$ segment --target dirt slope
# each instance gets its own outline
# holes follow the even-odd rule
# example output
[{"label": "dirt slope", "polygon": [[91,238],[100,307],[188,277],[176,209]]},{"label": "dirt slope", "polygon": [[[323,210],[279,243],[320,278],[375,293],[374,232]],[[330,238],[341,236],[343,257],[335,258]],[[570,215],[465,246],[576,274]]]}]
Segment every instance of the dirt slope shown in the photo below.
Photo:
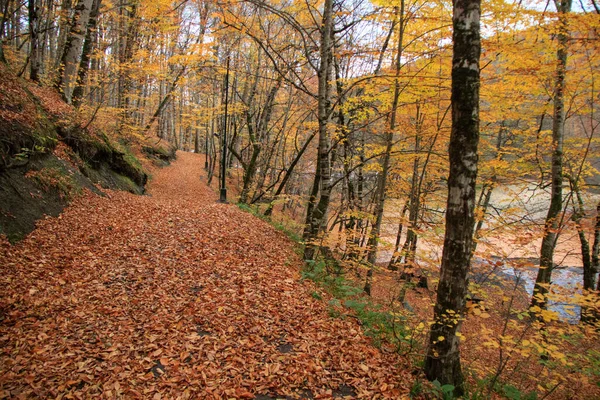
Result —
[{"label": "dirt slope", "polygon": [[59,217],[42,220],[35,231],[17,245],[0,243],[0,398],[273,398],[325,398],[343,396],[365,398],[402,398],[408,391],[409,374],[397,356],[374,349],[353,318],[330,318],[326,302],[312,297],[313,285],[299,281],[299,261],[288,239],[268,225],[233,206],[215,203],[216,195],[202,183],[202,157],[180,152],[176,164],[155,172],[149,187],[150,196],[137,196],[123,192],[111,192],[104,198],[89,194],[74,201]]}]

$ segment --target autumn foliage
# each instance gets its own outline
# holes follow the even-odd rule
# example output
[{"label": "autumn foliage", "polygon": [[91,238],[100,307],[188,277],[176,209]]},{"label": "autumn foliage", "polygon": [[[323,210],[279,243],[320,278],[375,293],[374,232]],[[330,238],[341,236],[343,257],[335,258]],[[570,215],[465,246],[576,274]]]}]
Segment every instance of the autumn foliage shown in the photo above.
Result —
[{"label": "autumn foliage", "polygon": [[[459,13],[480,4],[476,1],[352,0],[139,1],[110,0],[42,1],[0,0],[0,182],[15,194],[11,204],[45,203],[47,191],[69,206],[60,217],[41,219],[36,230],[18,244],[1,243],[0,392],[4,397],[252,398],[256,396],[395,398],[450,398],[464,392],[466,398],[599,398],[600,251],[599,142],[599,6],[596,1],[488,1],[463,24]],[[432,365],[464,374],[457,380],[442,378]],[[16,175],[36,190],[8,188]],[[147,183],[150,196],[142,197],[105,189],[111,187],[142,193]],[[214,204],[219,191],[241,207]],[[480,47],[482,52],[461,60],[457,55]],[[178,149],[179,162],[162,170]],[[268,224],[286,232],[293,240],[286,239]],[[462,128],[458,115],[468,109]],[[473,30],[461,39],[461,28]]]}]

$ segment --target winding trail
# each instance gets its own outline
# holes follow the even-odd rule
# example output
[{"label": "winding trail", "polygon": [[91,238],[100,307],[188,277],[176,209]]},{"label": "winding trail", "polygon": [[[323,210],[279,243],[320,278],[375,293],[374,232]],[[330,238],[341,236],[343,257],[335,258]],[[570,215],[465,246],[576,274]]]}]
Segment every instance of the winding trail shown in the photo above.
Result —
[{"label": "winding trail", "polygon": [[333,318],[328,315],[327,297],[322,301],[312,297],[316,287],[299,279],[300,260],[288,239],[266,223],[230,205],[216,204],[216,194],[203,183],[203,157],[180,152],[174,165],[155,171],[147,197],[108,191],[106,198],[90,194],[77,198],[58,218],[45,218],[29,236],[13,247],[2,239],[0,253],[0,398],[138,398],[142,399],[209,398],[328,398],[332,397],[385,398],[404,398],[411,378],[400,357],[374,348],[354,318]]}]

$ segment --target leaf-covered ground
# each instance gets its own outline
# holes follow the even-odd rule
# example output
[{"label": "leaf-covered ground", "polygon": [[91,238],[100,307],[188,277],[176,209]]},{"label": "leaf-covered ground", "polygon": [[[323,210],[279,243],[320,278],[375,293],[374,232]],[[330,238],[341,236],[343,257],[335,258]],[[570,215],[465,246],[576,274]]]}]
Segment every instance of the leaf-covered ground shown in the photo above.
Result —
[{"label": "leaf-covered ground", "polygon": [[203,157],[181,152],[177,161],[170,167],[155,171],[147,196],[137,196],[122,192],[110,192],[106,198],[90,194],[77,199],[61,216],[40,221],[38,228],[18,245],[0,244],[0,398],[277,398],[327,398],[332,397],[403,398],[412,379],[402,359],[374,348],[354,318],[333,318],[328,315],[326,302],[312,297],[314,286],[299,279],[300,261],[290,241],[266,223],[230,205],[218,204],[214,192],[205,186],[202,176]]}]

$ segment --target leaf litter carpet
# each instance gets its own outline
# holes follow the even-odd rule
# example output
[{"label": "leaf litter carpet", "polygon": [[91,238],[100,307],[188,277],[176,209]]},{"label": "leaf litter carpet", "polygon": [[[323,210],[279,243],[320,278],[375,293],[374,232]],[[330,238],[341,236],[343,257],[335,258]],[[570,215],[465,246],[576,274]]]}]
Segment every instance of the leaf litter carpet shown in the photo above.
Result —
[{"label": "leaf litter carpet", "polygon": [[333,318],[328,315],[326,302],[310,296],[316,287],[299,279],[300,260],[289,240],[266,223],[232,206],[216,203],[216,194],[204,184],[201,156],[182,152],[174,165],[155,171],[147,196],[108,191],[106,198],[88,194],[76,199],[59,217],[44,219],[26,239],[12,246],[2,239],[0,249],[0,398],[138,398],[142,399],[231,398],[403,398],[408,391],[409,374],[399,357],[376,350],[353,318]]}]

